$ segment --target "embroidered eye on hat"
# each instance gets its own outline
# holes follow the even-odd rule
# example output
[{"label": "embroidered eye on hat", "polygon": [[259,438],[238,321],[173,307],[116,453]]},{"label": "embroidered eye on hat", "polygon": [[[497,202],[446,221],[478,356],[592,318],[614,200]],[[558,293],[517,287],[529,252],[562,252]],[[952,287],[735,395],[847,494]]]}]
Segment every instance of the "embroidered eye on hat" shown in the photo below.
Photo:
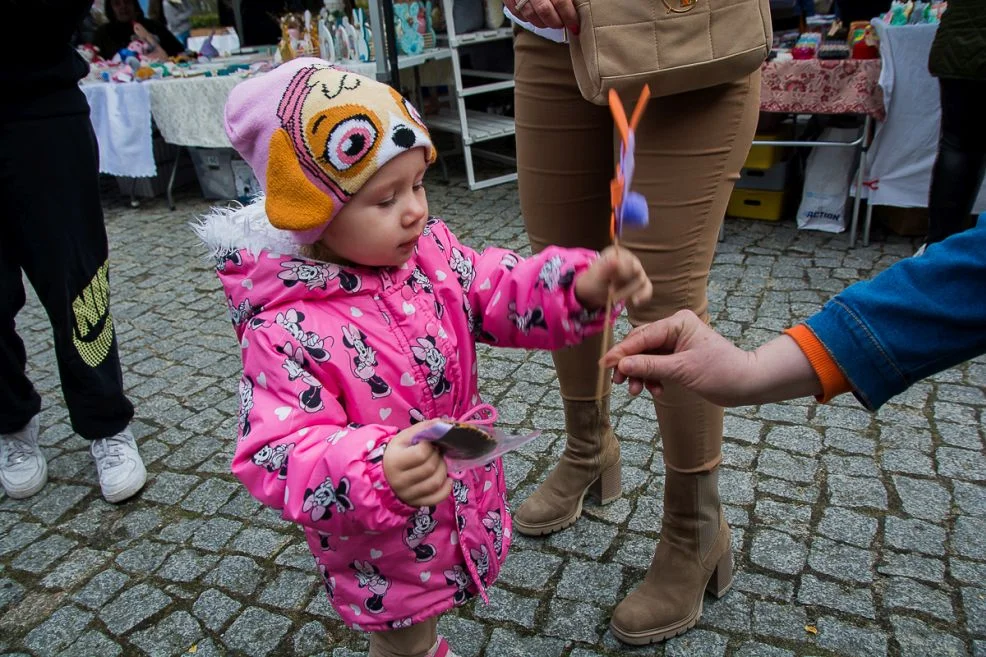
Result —
[{"label": "embroidered eye on hat", "polygon": [[427,161],[432,164],[437,156],[428,131],[416,109],[394,89],[378,81],[334,67],[316,58],[297,58],[265,74],[240,83],[231,92],[225,108],[225,128],[233,146],[251,167],[266,195],[266,212],[272,226],[290,231],[300,244],[316,242],[327,224],[382,166],[400,154],[415,148],[424,148]]}]

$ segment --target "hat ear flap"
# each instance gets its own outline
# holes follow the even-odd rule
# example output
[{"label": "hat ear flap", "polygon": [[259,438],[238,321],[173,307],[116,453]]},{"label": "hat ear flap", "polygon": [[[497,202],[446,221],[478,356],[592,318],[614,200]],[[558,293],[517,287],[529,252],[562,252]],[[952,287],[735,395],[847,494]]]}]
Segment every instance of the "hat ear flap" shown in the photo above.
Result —
[{"label": "hat ear flap", "polygon": [[270,223],[277,228],[292,231],[300,231],[313,229],[328,223],[332,217],[334,206],[332,198],[325,192],[316,187],[305,175],[292,145],[290,137],[285,130],[278,128],[271,136],[267,174],[266,210]]}]

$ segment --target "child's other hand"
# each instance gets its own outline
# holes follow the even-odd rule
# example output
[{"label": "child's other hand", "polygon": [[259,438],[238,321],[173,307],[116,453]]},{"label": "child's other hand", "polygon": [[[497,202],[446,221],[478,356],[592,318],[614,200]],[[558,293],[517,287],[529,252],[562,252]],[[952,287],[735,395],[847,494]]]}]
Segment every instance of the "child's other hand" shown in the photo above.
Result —
[{"label": "child's other hand", "polygon": [[582,305],[588,309],[596,309],[606,305],[608,293],[612,291],[614,304],[628,299],[636,305],[649,300],[653,293],[652,285],[638,258],[628,250],[621,247],[611,246],[602,251],[599,258],[575,280],[575,295]]},{"label": "child's other hand", "polygon": [[415,507],[437,505],[451,494],[452,482],[448,476],[445,461],[436,447],[426,440],[411,446],[411,441],[414,436],[434,424],[438,420],[429,420],[412,426],[398,433],[391,441],[384,452],[383,463],[384,474],[390,486],[399,499],[410,506]]}]

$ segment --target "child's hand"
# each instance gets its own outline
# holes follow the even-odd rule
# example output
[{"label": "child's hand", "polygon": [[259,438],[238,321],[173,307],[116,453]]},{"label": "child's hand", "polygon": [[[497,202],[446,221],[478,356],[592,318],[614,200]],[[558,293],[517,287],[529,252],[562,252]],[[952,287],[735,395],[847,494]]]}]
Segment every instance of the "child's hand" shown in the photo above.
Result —
[{"label": "child's hand", "polygon": [[575,295],[582,305],[588,309],[596,309],[606,305],[608,293],[612,291],[614,304],[629,299],[635,304],[640,304],[650,299],[652,292],[652,285],[638,258],[625,248],[610,246],[604,250],[593,264],[575,280]]},{"label": "child's hand", "polygon": [[384,452],[383,463],[384,474],[389,484],[399,499],[410,506],[416,507],[436,505],[450,495],[453,483],[448,477],[445,461],[434,445],[426,441],[411,445],[412,437],[433,425],[438,420],[430,420],[412,426],[398,433],[391,441]]}]

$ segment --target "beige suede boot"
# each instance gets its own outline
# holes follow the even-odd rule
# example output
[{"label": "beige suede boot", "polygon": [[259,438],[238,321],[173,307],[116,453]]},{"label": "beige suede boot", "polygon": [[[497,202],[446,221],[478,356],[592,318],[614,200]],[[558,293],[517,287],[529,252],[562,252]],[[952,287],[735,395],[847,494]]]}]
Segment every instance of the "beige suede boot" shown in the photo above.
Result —
[{"label": "beige suede boot", "polygon": [[588,492],[596,496],[603,505],[619,497],[621,491],[620,468],[620,449],[609,422],[609,406],[608,397],[602,401],[564,401],[567,436],[566,447],[558,463],[542,484],[516,511],[513,521],[513,528],[520,533],[531,536],[547,535],[570,527],[581,515],[584,495]]},{"label": "beige suede boot", "polygon": [[611,622],[611,629],[616,639],[632,645],[642,645],[662,641],[680,634],[695,625],[701,616],[703,607],[703,595],[707,591],[718,598],[723,596],[732,584],[732,555],[730,543],[730,531],[721,508],[718,492],[718,468],[705,472],[686,475],[667,469],[663,522],[660,538],[653,560],[642,583],[616,607]]}]

